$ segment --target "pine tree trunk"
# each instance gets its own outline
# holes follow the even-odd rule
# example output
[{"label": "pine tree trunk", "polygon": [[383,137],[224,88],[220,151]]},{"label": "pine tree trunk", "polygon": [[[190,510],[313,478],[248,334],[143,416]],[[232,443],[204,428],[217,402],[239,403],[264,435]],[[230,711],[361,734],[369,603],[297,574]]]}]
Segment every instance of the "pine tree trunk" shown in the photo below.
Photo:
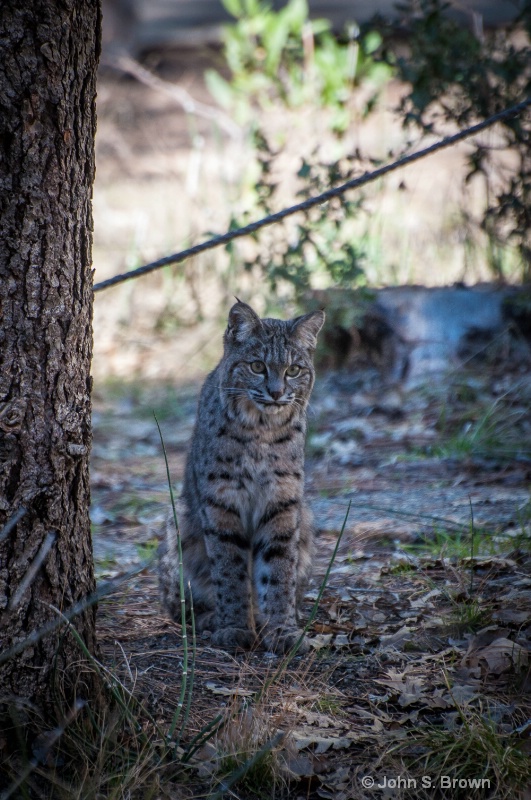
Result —
[{"label": "pine tree trunk", "polygon": [[[57,616],[52,606],[63,611],[94,590],[94,579],[89,514],[89,455],[91,444],[91,389],[90,366],[92,347],[91,195],[94,173],[95,87],[100,41],[100,0],[2,0],[0,7],[0,309],[0,532],[17,512],[27,511],[9,532],[0,533],[0,649],[5,651]],[[20,709],[22,697],[48,714],[55,678],[79,696],[86,696],[88,680],[79,665],[81,653],[72,636],[54,633],[0,666],[0,701],[12,700]],[[95,608],[90,608],[74,619],[75,626],[91,652],[95,647]]]}]

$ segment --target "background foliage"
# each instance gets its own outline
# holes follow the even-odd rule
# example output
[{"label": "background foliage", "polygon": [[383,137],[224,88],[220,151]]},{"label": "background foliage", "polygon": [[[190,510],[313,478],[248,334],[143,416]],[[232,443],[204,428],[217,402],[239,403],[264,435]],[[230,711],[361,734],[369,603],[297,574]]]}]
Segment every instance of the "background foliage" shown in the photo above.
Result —
[{"label": "background foliage", "polygon": [[[397,109],[405,127],[427,134],[443,135],[450,128],[464,128],[520,102],[531,94],[531,2],[524,3],[514,23],[504,29],[484,31],[477,18],[475,28],[462,26],[448,15],[450,4],[441,0],[422,0],[402,6],[407,34],[407,52],[402,54],[397,47],[396,28],[380,24],[382,36],[382,60],[396,70],[396,74],[409,88]],[[531,147],[530,116],[528,111],[521,116],[501,122],[490,135],[473,141],[467,158],[468,168],[463,189],[466,198],[466,184],[477,178],[484,182],[485,203],[482,215],[477,221],[487,238],[486,256],[495,278],[504,278],[504,248],[513,244],[519,253],[521,277],[528,281],[531,277]]]},{"label": "background foliage", "polygon": [[[527,3],[510,29],[486,32],[461,25],[446,14],[450,5],[440,0],[422,0],[402,6],[401,30],[407,29],[406,49],[396,27],[375,20],[363,32],[353,23],[347,26],[344,37],[335,38],[326,20],[310,20],[306,0],[292,0],[278,13],[260,0],[224,0],[225,7],[236,19],[224,29],[224,52],[230,76],[227,80],[211,69],[206,80],[216,98],[249,124],[257,162],[254,198],[245,219],[232,218],[233,226],[277,210],[282,204],[274,177],[282,147],[274,147],[263,116],[253,116],[253,109],[269,110],[280,107],[290,110],[310,103],[327,111],[327,133],[336,138],[333,160],[323,158],[322,148],[301,157],[297,177],[297,196],[304,198],[350,178],[372,159],[339,144],[353,121],[353,95],[355,88],[368,83],[373,86],[361,112],[366,116],[374,109],[378,87],[395,75],[408,87],[395,110],[410,133],[441,136],[453,129],[466,127],[524,99],[531,87],[531,5]],[[502,123],[469,148],[464,184],[462,213],[475,247],[479,245],[495,279],[509,278],[511,248],[517,252],[519,277],[527,280],[531,274],[531,153],[526,115]],[[296,224],[279,224],[271,234],[257,238],[258,250],[242,262],[248,271],[258,267],[275,295],[287,284],[297,299],[309,290],[333,285],[350,288],[364,283],[364,234],[353,222],[364,214],[363,195],[353,199],[343,198],[302,216]],[[479,216],[469,208],[467,186],[480,178],[484,185],[484,206]]]}]

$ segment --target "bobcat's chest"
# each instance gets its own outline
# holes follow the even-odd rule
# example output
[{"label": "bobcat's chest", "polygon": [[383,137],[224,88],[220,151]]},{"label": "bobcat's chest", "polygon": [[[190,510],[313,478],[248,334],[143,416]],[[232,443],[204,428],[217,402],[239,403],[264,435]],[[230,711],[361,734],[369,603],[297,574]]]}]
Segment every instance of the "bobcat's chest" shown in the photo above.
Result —
[{"label": "bobcat's chest", "polygon": [[[302,498],[303,488],[303,465],[291,461],[288,469],[279,461],[272,460],[266,457],[259,458],[255,448],[250,452],[241,453],[238,462],[237,471],[233,479],[219,482],[218,491],[222,499],[238,511],[241,523],[248,536],[252,537],[259,527],[260,522],[271,508],[277,504]],[[266,456],[269,448],[263,448],[262,456]]]},{"label": "bobcat's chest", "polygon": [[271,500],[276,494],[274,477],[266,460],[256,458],[257,452],[245,453],[241,455],[238,471],[238,483],[232,490],[232,502],[238,508],[242,525],[250,537],[257,527],[259,521]]}]

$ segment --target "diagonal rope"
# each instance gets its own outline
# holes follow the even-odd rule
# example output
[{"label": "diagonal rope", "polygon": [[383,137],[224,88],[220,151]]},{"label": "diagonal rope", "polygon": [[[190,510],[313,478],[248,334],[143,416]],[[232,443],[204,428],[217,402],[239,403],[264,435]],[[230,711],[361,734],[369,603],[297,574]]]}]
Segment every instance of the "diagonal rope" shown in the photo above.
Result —
[{"label": "diagonal rope", "polygon": [[307,210],[334,198],[351,189],[357,188],[375,180],[391,172],[455,144],[488,128],[500,121],[518,116],[531,105],[531,96],[523,101],[455,134],[446,137],[421,150],[406,156],[347,182],[304,201],[258,220],[242,227],[217,236],[179,252],[162,258],[138,268],[102,281],[94,285],[93,290],[97,292],[123,282],[149,273],[167,265],[179,263],[190,257],[222,245],[225,245],[237,238],[251,234],[266,226],[280,221],[298,212]]}]

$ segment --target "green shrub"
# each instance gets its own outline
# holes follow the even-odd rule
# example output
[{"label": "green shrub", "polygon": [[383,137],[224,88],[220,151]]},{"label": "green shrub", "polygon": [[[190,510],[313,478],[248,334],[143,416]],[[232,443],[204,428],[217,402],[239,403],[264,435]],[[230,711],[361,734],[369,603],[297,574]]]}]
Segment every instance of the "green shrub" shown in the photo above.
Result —
[{"label": "green shrub", "polygon": [[[380,26],[384,43],[381,51],[382,61],[396,69],[398,77],[409,85],[409,91],[403,97],[397,110],[402,118],[404,126],[440,136],[455,128],[465,128],[523,101],[531,94],[531,2],[522,3],[520,14],[510,26],[494,30],[482,30],[477,16],[475,29],[466,27],[447,14],[450,4],[441,0],[417,0],[403,6],[407,46],[406,54],[394,27]],[[528,108],[523,114],[501,122],[487,134],[469,141],[464,191],[468,183],[479,178],[484,184],[485,204],[478,223],[486,238],[486,256],[493,274],[499,278],[505,277],[508,245],[515,247],[519,257],[521,277],[531,279],[531,181],[530,112]],[[466,216],[473,221],[471,213],[465,208]]]}]

